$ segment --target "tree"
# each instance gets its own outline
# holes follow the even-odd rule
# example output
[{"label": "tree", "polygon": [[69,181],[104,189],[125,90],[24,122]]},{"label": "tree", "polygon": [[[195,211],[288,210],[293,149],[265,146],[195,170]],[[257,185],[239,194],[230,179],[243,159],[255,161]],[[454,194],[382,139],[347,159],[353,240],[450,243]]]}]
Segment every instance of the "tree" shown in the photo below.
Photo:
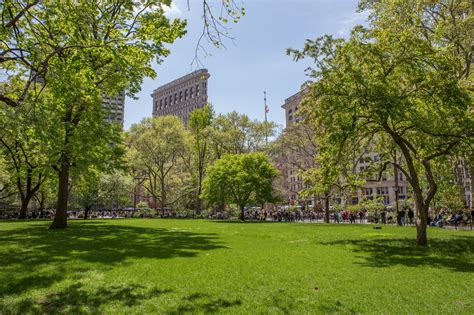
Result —
[{"label": "tree", "polygon": [[[286,127],[278,138],[270,144],[268,151],[273,161],[281,172],[280,177],[277,182],[277,186],[281,191],[282,194],[290,195],[302,191],[299,189],[294,189],[291,177],[296,176],[300,176],[309,169],[316,167],[317,147],[314,138],[314,132],[311,125],[305,124],[293,124]],[[314,196],[314,203],[316,206],[316,196]]]},{"label": "tree", "polygon": [[[310,96],[303,102],[309,113],[308,118],[316,128],[324,128],[317,141],[321,152],[338,150],[338,156],[347,155],[352,144],[362,141],[370,142],[387,150],[393,148],[402,153],[403,161],[399,163],[387,159],[381,162],[381,171],[391,164],[404,174],[413,190],[417,219],[417,245],[427,246],[426,230],[429,206],[438,189],[432,167],[434,162],[447,155],[463,143],[472,143],[474,132],[472,100],[466,88],[465,80],[459,74],[459,69],[465,68],[462,59],[452,53],[452,46],[444,43],[442,39],[445,25],[427,14],[427,8],[436,10],[437,14],[454,14],[461,25],[457,32],[471,41],[473,25],[470,13],[471,6],[463,6],[457,11],[445,11],[445,6],[454,3],[468,3],[460,0],[442,1],[432,4],[421,1],[396,1],[370,2],[372,10],[369,29],[357,25],[347,41],[326,36],[306,43],[302,51],[289,50],[297,59],[307,57],[314,59],[317,67],[308,74],[317,81],[310,85]],[[424,29],[429,26],[435,32],[435,36],[425,36]]]},{"label": "tree", "polygon": [[87,220],[89,216],[90,211],[97,207],[101,205],[102,197],[100,183],[100,174],[96,169],[92,169],[87,172],[80,174],[73,182],[71,194],[71,202],[79,208],[84,209],[84,219]]},{"label": "tree", "polygon": [[274,199],[273,181],[277,177],[278,172],[270,162],[267,156],[263,153],[248,153],[246,154],[229,154],[225,155],[211,166],[208,171],[208,175],[204,181],[202,197],[213,203],[219,203],[223,199],[229,202],[237,204],[241,211],[241,221],[245,220],[245,206],[252,203],[260,203],[269,202]]},{"label": "tree", "polygon": [[189,179],[184,171],[184,167],[182,158],[189,153],[188,135],[181,120],[175,116],[162,116],[157,118],[145,119],[139,124],[133,125],[129,134],[129,160],[135,170],[137,176],[144,177],[144,186],[147,191],[155,200],[155,210],[159,204],[163,216],[166,208],[173,205],[180,199],[189,194],[191,190],[189,183]]},{"label": "tree", "polygon": [[358,159],[358,150],[351,150],[353,154],[339,155],[333,150],[326,149],[320,150],[315,159],[316,166],[308,169],[302,172],[304,183],[306,187],[303,191],[303,195],[314,194],[321,196],[324,201],[325,218],[325,222],[329,224],[330,218],[330,201],[332,197],[340,193],[351,193],[361,187],[364,183],[363,174],[355,171],[355,169]]},{"label": "tree", "polygon": [[35,195],[40,189],[42,185],[51,175],[51,153],[49,143],[50,139],[47,134],[44,124],[48,119],[49,114],[45,110],[45,104],[47,100],[43,98],[35,103],[36,107],[35,111],[31,110],[31,97],[25,100],[25,107],[17,108],[12,108],[4,105],[0,105],[1,110],[0,117],[0,150],[5,158],[7,171],[12,184],[16,186],[16,190],[21,202],[19,218],[24,219],[26,218],[29,206]]},{"label": "tree", "polygon": [[133,180],[130,175],[123,171],[117,170],[112,173],[108,174],[102,174],[99,182],[101,194],[101,202],[104,208],[109,209],[120,209],[126,207],[130,207],[133,203],[130,197],[133,190]]},{"label": "tree", "polygon": [[[77,43],[72,35],[69,43],[58,43],[56,36],[61,34],[57,31],[68,31],[70,27],[59,13],[67,10],[66,5],[62,6],[59,0],[46,3],[36,0],[20,0],[12,1],[8,0],[3,2],[0,7],[1,13],[1,25],[0,34],[3,42],[0,48],[0,67],[6,72],[8,79],[5,87],[0,89],[0,102],[12,107],[17,107],[23,103],[31,87],[35,86],[38,81],[46,84],[45,78],[53,60],[67,51],[108,48],[108,43],[99,40],[87,43],[83,42]],[[119,29],[124,30],[131,39],[136,36],[140,40],[146,40],[146,36],[160,36],[164,34],[165,28],[155,28],[150,22],[159,23],[163,21],[163,7],[171,6],[172,0],[151,1],[147,0],[138,2],[127,1],[123,2],[114,1],[94,7],[93,2],[80,4],[80,13],[87,14],[94,10],[98,10],[102,19],[93,25],[95,39],[99,39],[100,30],[98,26],[107,28],[106,33],[108,38],[113,40]],[[202,33],[196,44],[195,56],[192,63],[201,64],[198,54],[199,49],[207,53],[202,41],[206,39],[217,48],[224,47],[223,38],[230,38],[227,25],[230,21],[237,23],[245,13],[245,9],[233,1],[221,0],[221,8],[215,8],[206,0],[202,0],[202,14],[203,24]],[[134,27],[143,22],[144,15],[150,27],[142,27],[140,32]],[[61,19],[58,24],[61,28],[52,27],[50,18],[59,17]],[[67,15],[77,20],[71,23],[81,22],[82,15]],[[11,83],[18,81],[22,81],[20,85]],[[171,36],[167,39],[172,41]],[[76,12],[67,12],[71,14]]]},{"label": "tree", "polygon": [[255,152],[264,150],[267,146],[266,139],[275,135],[276,124],[272,122],[260,122],[256,120],[252,121],[247,115],[238,113],[234,111],[224,115],[218,115],[213,121],[212,128],[210,134],[211,141],[214,154],[217,159],[221,158],[225,154],[235,154]]},{"label": "tree", "polygon": [[11,202],[13,198],[17,193],[8,174],[8,171],[6,159],[1,154],[0,156],[0,204],[7,204]]},{"label": "tree", "polygon": [[209,137],[212,121],[214,117],[214,111],[210,105],[206,105],[201,109],[194,110],[190,115],[188,127],[191,138],[191,151],[190,160],[188,164],[190,172],[191,172],[196,191],[196,204],[198,213],[202,212],[203,206],[201,197],[202,189],[202,184],[206,173],[207,167],[211,159]]},{"label": "tree", "polygon": [[[7,52],[17,51],[21,58],[13,57],[2,66],[12,66],[9,82],[21,80],[27,85],[31,77],[27,75],[31,67],[21,67],[25,64],[38,64],[47,71],[38,70],[44,83],[44,93],[52,95],[50,128],[57,154],[55,166],[58,176],[58,194],[55,218],[50,228],[65,228],[67,224],[67,210],[71,167],[86,169],[92,162],[107,163],[108,155],[99,156],[105,151],[112,150],[121,144],[113,130],[113,126],[104,124],[101,103],[103,94],[113,96],[125,90],[130,96],[139,91],[143,77],[156,75],[151,65],[154,58],[161,63],[160,58],[168,54],[169,50],[164,47],[164,43],[171,43],[178,37],[184,34],[184,22],[177,20],[170,22],[164,15],[162,4],[169,5],[171,1],[126,1],[91,2],[70,2],[56,1],[30,7],[14,25],[12,31],[6,30],[9,40],[16,48],[8,46]],[[16,31],[20,31],[22,42],[16,42]],[[27,53],[23,50],[32,48]],[[116,156],[117,151],[109,156]]]}]

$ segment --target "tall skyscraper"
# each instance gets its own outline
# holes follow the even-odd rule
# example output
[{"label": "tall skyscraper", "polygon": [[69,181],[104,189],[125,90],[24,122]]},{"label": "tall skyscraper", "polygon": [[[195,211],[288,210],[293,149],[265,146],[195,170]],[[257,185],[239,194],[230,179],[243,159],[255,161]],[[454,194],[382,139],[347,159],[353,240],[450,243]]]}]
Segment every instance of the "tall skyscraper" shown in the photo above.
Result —
[{"label": "tall skyscraper", "polygon": [[105,112],[105,119],[104,117],[105,122],[114,122],[118,124],[123,128],[124,116],[125,96],[125,92],[123,91],[118,95],[113,97],[104,95],[102,97],[103,101],[102,106]]},{"label": "tall skyscraper", "polygon": [[190,113],[196,109],[204,107],[207,103],[207,82],[210,75],[207,69],[200,69],[166,84],[155,89],[151,95],[153,99],[153,116],[157,117],[167,115],[174,115],[180,117],[187,124]]}]

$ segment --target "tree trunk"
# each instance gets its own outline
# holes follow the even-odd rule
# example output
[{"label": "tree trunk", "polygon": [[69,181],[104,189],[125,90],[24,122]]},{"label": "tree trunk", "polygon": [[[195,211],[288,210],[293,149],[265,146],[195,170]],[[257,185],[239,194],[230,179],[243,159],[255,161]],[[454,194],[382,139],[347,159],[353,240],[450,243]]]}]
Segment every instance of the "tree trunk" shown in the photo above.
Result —
[{"label": "tree trunk", "polygon": [[199,174],[198,183],[197,200],[197,213],[200,215],[203,209],[203,201],[201,198],[202,188],[203,174],[202,170],[200,170]]},{"label": "tree trunk", "polygon": [[84,216],[84,220],[87,220],[88,218],[89,213],[91,209],[91,207],[85,207]]},{"label": "tree trunk", "polygon": [[55,216],[53,222],[50,227],[50,229],[62,229],[67,227],[67,211],[68,205],[69,187],[69,171],[70,163],[68,155],[63,155],[61,160],[60,169],[58,175],[59,178],[58,183],[58,196]]},{"label": "tree trunk", "polygon": [[202,212],[203,208],[203,201],[199,196],[197,199],[197,213],[200,214]]},{"label": "tree trunk", "polygon": [[22,198],[21,202],[20,215],[19,219],[26,219],[28,208],[30,202],[34,194],[35,193],[30,192],[24,197],[26,198]]},{"label": "tree trunk", "polygon": [[163,202],[161,203],[160,204],[162,216],[162,218],[164,218],[165,212],[165,205]]},{"label": "tree trunk", "polygon": [[241,221],[245,221],[245,206],[243,205],[240,206],[241,214],[240,213],[241,219],[240,217]]},{"label": "tree trunk", "polygon": [[470,180],[470,210],[473,211],[474,211],[474,161],[471,161],[469,166],[468,167],[469,176]]},{"label": "tree trunk", "polygon": [[40,196],[41,196],[39,200],[39,205],[38,214],[39,218],[43,218],[44,206],[45,202],[45,198],[43,193],[41,193]]},{"label": "tree trunk", "polygon": [[324,199],[325,199],[325,223],[329,223],[330,221],[329,199],[329,197],[327,194]]},{"label": "tree trunk", "polygon": [[428,246],[427,235],[427,225],[428,211],[429,205],[424,204],[422,196],[414,192],[415,196],[415,207],[417,215],[416,225],[417,233],[417,237],[416,241],[418,246]]}]

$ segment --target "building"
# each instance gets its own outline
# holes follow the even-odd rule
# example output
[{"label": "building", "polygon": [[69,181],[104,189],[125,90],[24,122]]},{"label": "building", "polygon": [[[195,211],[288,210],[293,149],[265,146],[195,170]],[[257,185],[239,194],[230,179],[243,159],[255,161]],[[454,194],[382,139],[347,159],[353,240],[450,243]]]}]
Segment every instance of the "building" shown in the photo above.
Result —
[{"label": "building", "polygon": [[[287,148],[290,149],[290,153],[286,153],[278,157],[276,164],[282,176],[283,185],[285,192],[287,204],[292,206],[297,205],[304,207],[313,207],[317,206],[315,196],[304,198],[300,194],[304,187],[303,179],[300,173],[304,170],[315,167],[315,159],[316,153],[315,148],[311,147],[313,143],[299,142],[293,146],[288,145]],[[285,110],[286,131],[293,127],[303,119],[298,113],[298,108],[307,92],[306,90],[303,90],[287,98],[281,107]],[[303,124],[300,129],[305,128]],[[294,162],[299,160],[299,164]]]},{"label": "building", "polygon": [[102,95],[103,102],[102,103],[102,107],[105,112],[104,122],[114,122],[118,124],[123,128],[124,117],[125,95],[124,91],[118,95],[113,97],[104,95]]},{"label": "building", "polygon": [[298,112],[298,107],[301,103],[303,99],[303,97],[307,94],[306,90],[303,90],[287,98],[284,103],[281,107],[285,110],[286,126],[288,126],[294,123],[297,123],[301,121],[301,117],[296,114],[297,110]]},{"label": "building", "polygon": [[[409,190],[409,184],[404,176],[402,172],[396,172],[396,176],[383,174],[380,181],[373,180],[369,178],[363,188],[346,201],[347,203],[356,204],[364,198],[369,199],[380,198],[384,204],[395,206],[398,201],[407,199],[410,195]],[[283,175],[287,192],[287,202],[290,206],[296,204],[317,207],[314,196],[310,198],[305,198],[301,197],[300,192],[305,188],[301,174],[301,169],[294,167],[294,163],[289,163],[282,165],[286,163],[277,163],[278,167]],[[298,113],[298,109],[304,97],[307,93],[305,89],[285,99],[282,107],[285,111],[286,125],[287,128],[301,121],[303,117]],[[357,163],[357,171],[363,171],[373,162],[377,162],[379,158],[378,154],[374,152],[370,152],[361,157]],[[289,160],[299,159],[303,161],[302,165],[306,165],[309,167],[316,167],[310,164],[307,157],[299,156],[303,153],[295,151],[292,155],[285,158]],[[315,156],[317,149],[312,148],[303,151],[307,154],[307,152],[313,152]],[[335,198],[335,202],[341,202],[343,197]],[[312,156],[310,158],[314,160]]]},{"label": "building", "polygon": [[154,90],[151,95],[153,99],[153,116],[155,117],[167,115],[174,115],[180,117],[184,123],[187,123],[191,112],[198,108],[202,108],[208,103],[207,96],[208,80],[210,76],[207,69],[200,69],[166,84]]}]

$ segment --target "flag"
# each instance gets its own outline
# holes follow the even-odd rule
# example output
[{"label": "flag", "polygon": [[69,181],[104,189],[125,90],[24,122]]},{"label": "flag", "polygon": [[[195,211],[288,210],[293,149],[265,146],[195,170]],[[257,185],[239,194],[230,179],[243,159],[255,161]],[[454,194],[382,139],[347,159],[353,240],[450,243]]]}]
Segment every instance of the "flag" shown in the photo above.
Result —
[{"label": "flag", "polygon": [[265,113],[268,113],[269,112],[269,108],[265,103]]}]

